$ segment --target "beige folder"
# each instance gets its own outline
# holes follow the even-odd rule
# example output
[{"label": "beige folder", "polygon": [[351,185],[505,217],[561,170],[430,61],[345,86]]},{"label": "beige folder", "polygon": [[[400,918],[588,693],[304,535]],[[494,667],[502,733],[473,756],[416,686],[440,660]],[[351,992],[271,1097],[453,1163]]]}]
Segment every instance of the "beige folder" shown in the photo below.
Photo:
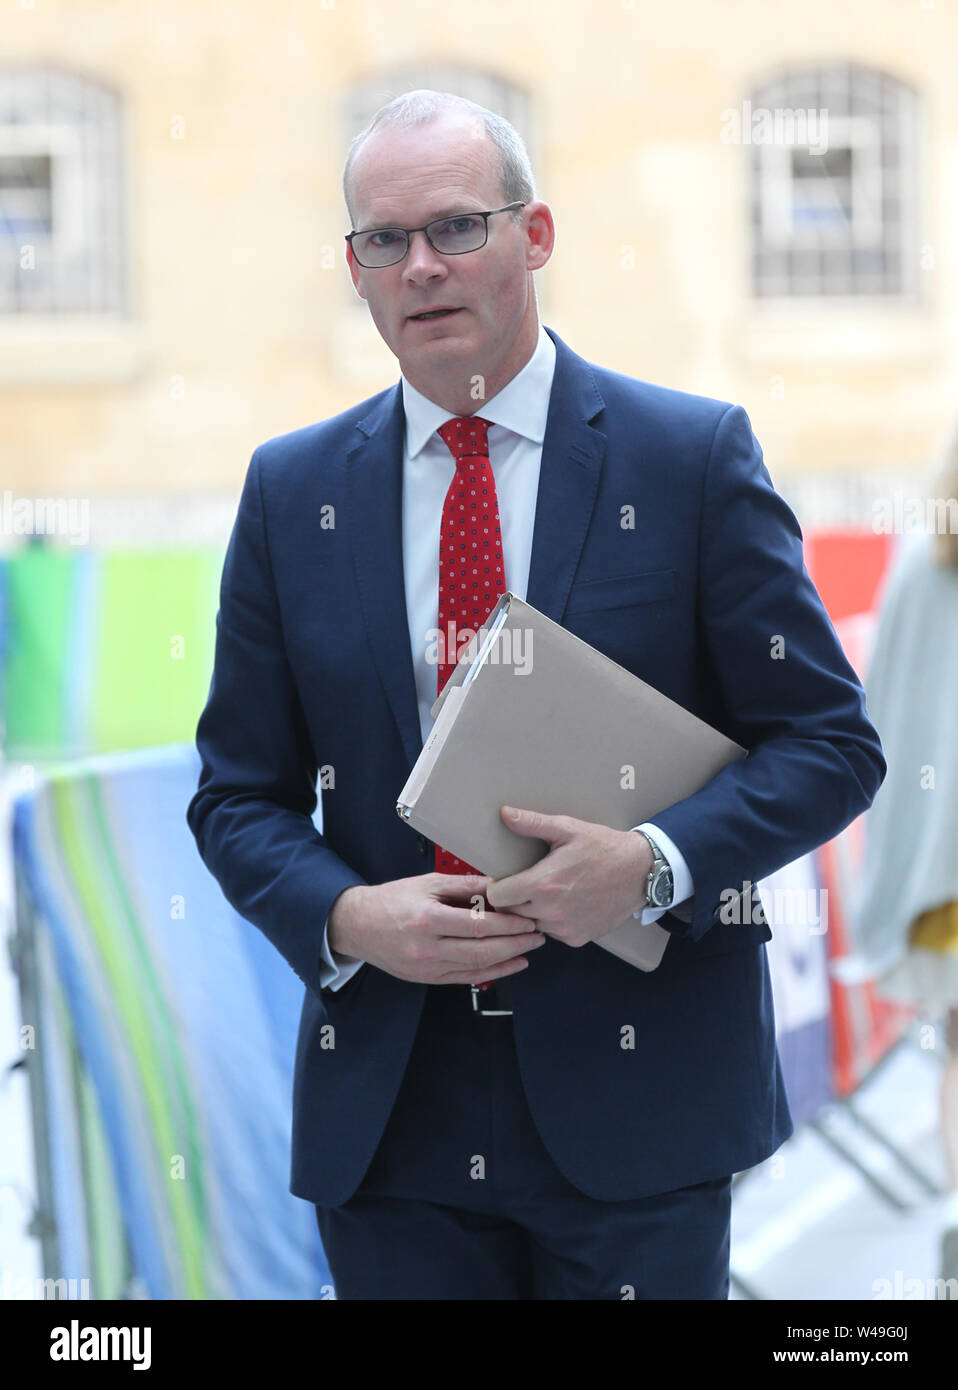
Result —
[{"label": "beige folder", "polygon": [[[658,812],[698,790],[728,764],[748,751],[508,591],[467,647],[431,711],[436,722],[398,798],[397,811],[405,822],[482,872],[498,880],[530,866],[549,851],[545,841],[515,834],[502,821],[499,808],[504,804],[583,819],[623,830],[653,819]],[[594,942],[630,964],[648,972],[659,965],[670,934],[657,924],[631,918]]]}]

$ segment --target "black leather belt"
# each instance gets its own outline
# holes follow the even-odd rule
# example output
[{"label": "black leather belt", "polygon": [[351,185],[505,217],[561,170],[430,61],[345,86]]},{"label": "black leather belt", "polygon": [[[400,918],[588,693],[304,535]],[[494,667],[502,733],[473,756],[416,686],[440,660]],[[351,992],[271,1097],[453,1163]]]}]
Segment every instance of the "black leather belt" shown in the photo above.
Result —
[{"label": "black leather belt", "polygon": [[511,990],[508,977],[502,977],[488,986],[485,990],[481,990],[478,985],[467,986],[471,994],[471,1008],[478,1016],[511,1016],[513,1012]]}]

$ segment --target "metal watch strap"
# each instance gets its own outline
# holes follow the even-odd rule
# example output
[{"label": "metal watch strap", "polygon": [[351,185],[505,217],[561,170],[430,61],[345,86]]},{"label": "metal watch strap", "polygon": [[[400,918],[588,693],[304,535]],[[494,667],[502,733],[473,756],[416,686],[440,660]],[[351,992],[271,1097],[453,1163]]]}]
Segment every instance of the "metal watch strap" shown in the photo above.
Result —
[{"label": "metal watch strap", "polygon": [[671,868],[667,859],[651,836],[645,830],[638,830],[637,833],[642,834],[651,848],[653,859],[653,863],[648,875],[646,886],[646,907],[658,908],[671,906],[674,898],[674,887],[668,903],[660,904],[653,901],[652,896],[652,884],[664,871],[668,871],[671,879]]}]

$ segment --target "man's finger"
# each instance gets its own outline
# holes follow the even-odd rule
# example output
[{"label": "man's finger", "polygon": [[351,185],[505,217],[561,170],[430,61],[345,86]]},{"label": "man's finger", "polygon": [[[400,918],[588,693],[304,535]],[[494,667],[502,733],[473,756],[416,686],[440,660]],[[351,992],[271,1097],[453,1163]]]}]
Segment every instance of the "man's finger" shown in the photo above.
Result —
[{"label": "man's finger", "polygon": [[461,899],[483,894],[489,880],[489,875],[475,874],[462,875],[434,872],[425,876],[427,890],[436,897]]},{"label": "man's finger", "polygon": [[[527,953],[531,955],[544,944],[544,938],[537,933],[527,932],[517,936],[493,938],[469,942],[460,939],[442,938],[439,944],[439,953],[444,970],[461,972],[474,971],[480,972]],[[480,983],[489,977],[479,973],[475,982]]]},{"label": "man's finger", "polygon": [[525,808],[518,808],[503,804],[500,808],[500,817],[510,830],[518,834],[542,839],[551,845],[568,838],[568,830],[564,823],[567,818]]},{"label": "man's finger", "polygon": [[496,965],[485,966],[479,971],[455,971],[441,976],[435,983],[446,985],[467,985],[487,983],[516,973],[526,968],[529,963],[528,957],[522,955]]},{"label": "man's finger", "polygon": [[474,914],[471,909],[450,904],[436,903],[430,913],[430,920],[437,934],[466,938],[493,938],[531,932],[538,928],[535,920],[522,915],[499,911]]},{"label": "man's finger", "polygon": [[497,880],[491,878],[485,892],[486,901],[498,911],[504,909],[515,907],[523,903],[531,901],[532,885],[529,881],[528,871],[523,871]]}]

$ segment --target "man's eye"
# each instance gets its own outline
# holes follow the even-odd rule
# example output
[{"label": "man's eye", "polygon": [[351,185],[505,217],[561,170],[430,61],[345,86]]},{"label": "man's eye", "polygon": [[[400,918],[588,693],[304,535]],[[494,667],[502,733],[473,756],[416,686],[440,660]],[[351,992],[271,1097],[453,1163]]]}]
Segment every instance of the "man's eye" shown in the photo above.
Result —
[{"label": "man's eye", "polygon": [[465,215],[461,217],[448,219],[442,223],[438,229],[439,235],[450,235],[463,234],[474,230],[477,219],[471,216]]},{"label": "man's eye", "polygon": [[386,229],[370,234],[370,244],[378,246],[389,246],[397,237],[398,233],[390,229]]}]

